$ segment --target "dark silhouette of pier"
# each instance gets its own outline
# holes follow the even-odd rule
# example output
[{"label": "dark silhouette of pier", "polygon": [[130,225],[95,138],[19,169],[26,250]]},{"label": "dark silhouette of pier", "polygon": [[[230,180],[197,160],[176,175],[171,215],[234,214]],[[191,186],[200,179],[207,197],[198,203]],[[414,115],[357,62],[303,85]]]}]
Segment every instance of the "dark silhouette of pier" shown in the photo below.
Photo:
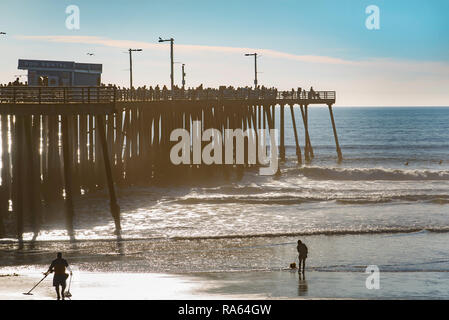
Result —
[{"label": "dark silhouette of pier", "polygon": [[[300,90],[282,91],[272,88],[243,88],[221,87],[217,89],[199,87],[194,89],[175,88],[172,92],[165,87],[122,89],[110,85],[98,87],[52,87],[0,86],[0,111],[2,158],[0,200],[0,236],[15,234],[20,242],[24,232],[30,231],[37,235],[40,229],[44,210],[54,202],[63,202],[65,207],[66,227],[70,238],[74,237],[73,219],[74,215],[73,198],[102,189],[108,189],[111,213],[115,223],[116,233],[120,234],[120,211],[114,185],[156,184],[162,181],[180,181],[193,177],[197,174],[222,174],[225,178],[234,172],[240,176],[245,168],[256,166],[249,163],[245,155],[245,164],[223,165],[173,165],[170,160],[170,150],[174,143],[170,141],[170,132],[181,127],[191,133],[193,121],[201,121],[204,130],[214,128],[223,133],[225,129],[267,129],[275,129],[275,106],[280,104],[280,134],[279,159],[285,162],[285,108],[289,108],[293,126],[298,164],[309,162],[315,157],[309,135],[308,108],[312,105],[327,105],[334,134],[338,161],[342,159],[332,108],[337,94],[333,91],[306,91]],[[305,133],[302,150],[297,125],[298,113],[302,119]],[[6,219],[11,201],[14,221]]]}]

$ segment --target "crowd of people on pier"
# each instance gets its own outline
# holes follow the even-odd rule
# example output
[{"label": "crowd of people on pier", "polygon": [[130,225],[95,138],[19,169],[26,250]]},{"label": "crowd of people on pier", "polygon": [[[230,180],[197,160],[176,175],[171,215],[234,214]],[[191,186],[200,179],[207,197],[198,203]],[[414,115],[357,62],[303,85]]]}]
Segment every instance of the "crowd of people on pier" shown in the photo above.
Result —
[{"label": "crowd of people on pier", "polygon": [[116,87],[109,84],[107,87],[114,87],[119,95],[118,100],[192,100],[225,99],[275,99],[278,95],[278,90],[275,88],[268,88],[261,86],[255,89],[250,87],[240,87],[236,88],[231,86],[222,86],[218,88],[205,88],[201,85],[195,88],[186,88],[175,86],[173,88],[173,92],[165,86],[147,87],[146,86],[134,88],[133,89]]},{"label": "crowd of people on pier", "polygon": [[155,87],[138,87],[133,89],[117,87],[111,84],[103,86],[115,89],[118,93],[118,100],[192,100],[225,99],[234,99],[238,100],[251,99],[321,99],[320,93],[315,91],[312,86],[308,92],[300,88],[289,91],[279,91],[275,87],[268,88],[264,86],[258,86],[257,88],[247,87],[220,86],[219,88],[204,88],[202,84],[195,88],[186,88],[174,86],[173,93],[164,85],[162,88],[158,85]]},{"label": "crowd of people on pier", "polygon": [[[245,87],[221,86],[218,88],[205,88],[202,84],[196,88],[192,87],[187,88],[174,86],[173,92],[165,85],[161,86],[157,85],[155,87],[149,86],[144,86],[131,89],[110,84],[101,84],[101,87],[91,87],[91,92],[96,92],[99,90],[115,97],[116,100],[121,101],[135,100],[144,101],[175,100],[211,100],[222,99],[235,100],[258,99],[266,100],[279,99],[300,99],[304,100],[317,99],[324,99],[328,98],[317,92],[311,87],[309,91],[299,88],[288,91],[278,91],[278,89],[273,87],[258,86],[255,88],[247,86]],[[26,82],[20,82],[18,77],[16,80],[5,85],[0,84],[0,94],[3,92],[2,88],[19,87],[23,88],[28,86]],[[75,87],[68,89],[72,92],[76,92],[83,89]],[[60,87],[48,87],[51,91],[51,88],[62,88]]]},{"label": "crowd of people on pier", "polygon": [[0,87],[10,87],[15,86],[13,87],[22,86],[28,86],[28,85],[27,81],[23,82],[21,82],[19,78],[15,78],[17,79],[13,82],[9,82],[8,84],[1,84],[0,82]]}]

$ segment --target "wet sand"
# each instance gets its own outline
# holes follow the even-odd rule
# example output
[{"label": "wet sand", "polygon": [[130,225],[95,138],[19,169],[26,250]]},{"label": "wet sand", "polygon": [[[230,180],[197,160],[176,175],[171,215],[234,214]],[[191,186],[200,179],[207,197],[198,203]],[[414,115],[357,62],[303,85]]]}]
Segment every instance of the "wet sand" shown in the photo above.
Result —
[{"label": "wet sand", "polygon": [[[442,299],[449,299],[449,294],[446,289],[449,285],[449,274],[438,272],[425,272],[421,273],[411,272],[402,273],[392,272],[382,273],[380,290],[368,290],[365,285],[367,275],[363,273],[345,272],[306,272],[306,280],[300,280],[296,271],[275,271],[251,272],[204,273],[179,275],[169,274],[112,273],[99,273],[83,272],[75,273],[71,289],[72,300],[144,300],[149,299],[153,300],[166,299],[174,300],[193,299],[333,299],[425,299],[438,297]],[[41,279],[39,274],[32,275],[6,276],[0,277],[0,300],[50,300],[55,299],[55,294],[50,276],[34,291],[32,296],[22,295]]]},{"label": "wet sand", "polygon": [[[184,275],[125,273],[97,273],[83,272],[74,274],[74,278],[71,286],[72,300],[139,300],[208,299],[249,299],[264,298],[264,296],[255,294],[211,293],[208,290],[217,290],[216,285],[212,279],[206,277],[201,279]],[[52,275],[47,278],[33,291],[33,295],[23,295],[42,278],[38,273],[32,275],[6,276],[0,277],[0,300],[55,300],[56,294],[52,285]]]},{"label": "wet sand", "polygon": [[[301,237],[309,247],[305,280],[300,280],[297,272],[286,269],[295,259],[296,237],[280,237],[233,239],[173,240],[83,241],[73,243],[53,241],[28,244],[22,249],[11,243],[0,244],[0,299],[54,299],[55,295],[50,276],[36,290],[33,296],[22,295],[41,279],[57,251],[62,251],[73,268],[74,275],[72,289],[73,299],[268,299],[272,298],[303,299],[354,299],[449,299],[448,233],[417,232],[406,234],[344,235],[340,236],[307,236]],[[365,271],[367,265],[378,265],[380,269],[380,290],[368,290],[365,284],[368,276]],[[19,276],[8,276],[15,273]]]}]

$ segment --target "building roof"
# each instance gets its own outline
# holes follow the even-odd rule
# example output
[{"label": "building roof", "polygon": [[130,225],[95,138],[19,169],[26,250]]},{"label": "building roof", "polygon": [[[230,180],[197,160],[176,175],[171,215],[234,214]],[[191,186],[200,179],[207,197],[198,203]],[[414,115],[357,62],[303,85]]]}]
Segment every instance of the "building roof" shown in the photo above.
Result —
[{"label": "building roof", "polygon": [[44,70],[63,71],[80,72],[97,73],[102,74],[102,64],[79,63],[68,61],[59,61],[37,60],[31,60],[19,59],[18,64],[18,69],[25,70],[30,70],[28,69],[37,70]]}]

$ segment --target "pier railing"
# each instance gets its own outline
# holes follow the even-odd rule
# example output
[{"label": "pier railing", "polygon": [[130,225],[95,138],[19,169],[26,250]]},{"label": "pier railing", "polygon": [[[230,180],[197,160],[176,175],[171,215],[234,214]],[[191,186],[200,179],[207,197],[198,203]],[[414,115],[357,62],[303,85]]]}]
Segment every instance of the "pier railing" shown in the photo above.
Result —
[{"label": "pier railing", "polygon": [[256,90],[248,88],[196,89],[183,90],[179,89],[173,91],[142,88],[132,89],[120,89],[116,87],[109,86],[103,87],[41,87],[19,86],[8,86],[6,87],[0,87],[0,103],[14,104],[19,103],[53,104],[82,103],[90,104],[97,103],[108,103],[134,101],[151,101],[186,100],[190,101],[203,100],[296,100],[307,103],[335,103],[336,95],[336,91],[279,91],[275,89],[266,89]]},{"label": "pier railing", "polygon": [[95,103],[114,102],[114,99],[117,95],[115,88],[107,87],[42,87],[13,86],[9,87],[0,87],[0,103],[7,103],[69,103],[73,102],[80,103]]}]

